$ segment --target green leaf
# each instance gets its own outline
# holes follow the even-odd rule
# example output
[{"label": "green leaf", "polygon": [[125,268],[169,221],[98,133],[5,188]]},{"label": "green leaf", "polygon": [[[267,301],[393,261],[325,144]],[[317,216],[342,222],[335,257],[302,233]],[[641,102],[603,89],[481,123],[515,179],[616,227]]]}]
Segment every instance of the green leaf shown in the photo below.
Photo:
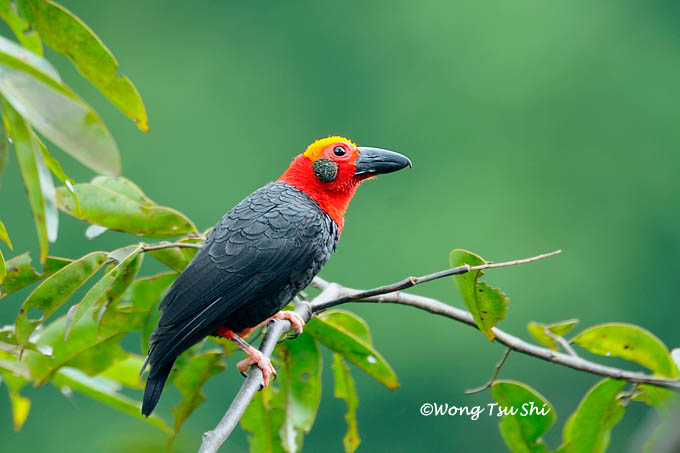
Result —
[{"label": "green leaf", "polygon": [[95,112],[56,77],[56,72],[43,58],[24,50],[24,55],[17,55],[15,44],[7,40],[0,40],[0,92],[7,100],[30,125],[75,158],[92,169],[101,173],[114,175],[120,173],[120,160],[117,147],[107,128]]},{"label": "green leaf", "polygon": [[242,417],[240,421],[242,428],[249,433],[248,440],[250,446],[249,453],[285,453],[280,436],[280,430],[285,416],[285,412],[281,405],[281,400],[274,397],[271,385],[258,392],[257,392]]},{"label": "green leaf", "polygon": [[[38,240],[40,248],[41,262],[46,260],[48,249],[48,234],[45,217],[46,203],[41,186],[42,179],[39,173],[36,149],[28,128],[20,115],[3,98],[2,102],[3,110],[10,132],[24,182],[34,219],[38,236]],[[0,87],[2,84],[2,72],[0,68]]]},{"label": "green leaf", "polygon": [[553,407],[542,395],[527,385],[519,382],[504,380],[496,380],[491,387],[491,394],[498,404],[493,410],[496,415],[502,408],[505,412],[499,426],[500,431],[510,451],[515,452],[547,452],[548,450],[544,442],[541,438],[554,423],[557,418]]},{"label": "green leaf", "polygon": [[175,418],[174,430],[175,434],[178,433],[182,425],[195,409],[205,401],[205,396],[201,389],[207,380],[224,370],[225,366],[220,362],[221,356],[220,351],[209,351],[195,356],[178,372],[174,380],[174,384],[178,389],[181,395],[181,401],[179,405],[171,410]]},{"label": "green leaf", "polygon": [[106,327],[121,332],[136,332],[142,330],[149,315],[149,312],[136,312],[131,310],[131,307],[119,307],[115,310],[107,310],[101,318],[94,316],[97,312],[93,311],[93,316],[88,316],[85,318],[92,318],[101,327]]},{"label": "green leaf", "polygon": [[311,429],[317,414],[321,393],[321,356],[317,345],[313,338],[305,333],[296,340],[287,342],[276,349],[274,360],[279,373],[275,382],[258,393],[248,407],[241,420],[242,428],[252,434],[248,438],[251,452],[297,452],[302,448],[303,436]]},{"label": "green leaf", "polygon": [[57,189],[57,201],[60,208],[65,212],[77,218],[114,230],[140,235],[159,237],[177,236],[197,230],[190,220],[174,209],[158,206],[146,206],[126,196],[120,194],[103,186],[85,183],[73,186],[81,207],[80,213],[71,197],[67,195],[64,188]]},{"label": "green leaf", "polygon": [[[26,380],[30,380],[30,373],[25,363],[18,360],[18,355],[11,348],[7,348],[3,346],[0,350],[0,371],[6,372],[12,375]],[[6,333],[5,329],[2,333]]]},{"label": "green leaf", "polygon": [[69,58],[81,73],[85,77],[103,93],[121,112],[136,122],[138,127],[144,131],[148,130],[148,120],[144,105],[139,94],[133,84],[127,77],[118,75],[118,63],[107,47],[103,43],[79,18],[62,6],[47,0],[17,0],[21,14],[32,24],[46,44],[57,52]]},{"label": "green leaf", "polygon": [[[573,341],[593,353],[601,355],[620,357],[624,359],[633,361],[649,369],[656,375],[668,378],[676,378],[680,376],[680,372],[668,350],[661,340],[648,331],[636,325],[620,323],[608,323],[592,327],[579,334]],[[632,398],[637,401],[642,401],[657,408],[661,407],[673,398],[674,392],[670,390],[643,384],[638,387],[639,392]]]},{"label": "green leaf", "polygon": [[167,248],[154,250],[147,252],[156,259],[170,268],[178,272],[183,271],[190,262],[192,258],[183,253],[184,248],[177,247]]},{"label": "green leaf", "polygon": [[45,278],[72,262],[68,259],[48,256],[43,267],[43,273],[38,273],[31,265],[30,253],[26,252],[11,259],[6,262],[7,274],[2,284],[2,289],[5,293],[0,296],[0,298],[4,297],[35,282]]},{"label": "green leaf", "polygon": [[550,324],[545,324],[534,322],[529,322],[527,329],[529,332],[538,342],[551,349],[557,351],[557,346],[556,341],[545,333],[546,327],[554,336],[562,337],[568,333],[579,321],[575,319],[568,320]]},{"label": "green leaf", "polygon": [[149,347],[149,338],[157,323],[161,313],[156,308],[160,302],[161,298],[168,288],[177,277],[177,273],[171,272],[138,279],[134,281],[124,294],[121,300],[131,301],[133,311],[148,312],[142,330],[142,336],[141,341],[142,347],[142,351],[147,351]]},{"label": "green leaf", "polygon": [[131,301],[134,311],[148,311],[155,307],[165,292],[178,276],[176,272],[169,272],[136,279],[130,286],[123,295],[122,300]]},{"label": "green leaf", "polygon": [[119,387],[114,381],[101,377],[89,377],[77,369],[69,368],[63,368],[56,373],[52,381],[55,386],[60,389],[67,388],[76,391],[107,405],[128,415],[147,422],[165,432],[171,434],[173,431],[165,423],[161,418],[154,414],[147,418],[141,414],[141,403],[130,398],[118,392]]},{"label": "green leaf", "polygon": [[[22,351],[22,347],[18,343],[14,331],[14,325],[11,324],[0,327],[0,369],[4,368],[2,364],[6,365],[2,359],[3,355],[9,355],[16,358],[20,357]],[[34,343],[28,342],[23,348],[24,349],[33,350],[48,355],[51,353],[51,348],[38,348]],[[25,376],[31,377],[26,368],[26,370]],[[20,365],[24,365],[22,361]],[[14,362],[18,364],[20,362]]]},{"label": "green leaf", "polygon": [[[183,271],[186,268],[198,251],[196,248],[178,247],[171,247],[154,250],[147,252],[150,254],[156,259],[170,268],[179,272]],[[186,237],[179,240],[180,243],[201,243],[200,239],[192,237]]]},{"label": "green leaf", "polygon": [[585,396],[576,410],[565,424],[563,435],[564,444],[559,451],[566,453],[592,452],[597,453],[606,451],[610,438],[611,429],[617,424],[624,415],[625,408],[616,397],[626,385],[626,381],[622,381],[610,379],[604,379],[594,386]]},{"label": "green leaf", "polygon": [[10,154],[9,137],[5,126],[4,121],[0,121],[0,182],[2,181],[2,177],[5,169],[8,163]]},{"label": "green leaf", "polygon": [[3,255],[1,251],[0,252],[0,283],[1,285],[6,275],[6,269],[5,260]]},{"label": "green leaf", "polygon": [[99,376],[110,379],[128,387],[140,390],[144,390],[145,386],[145,380],[143,380],[139,372],[142,366],[144,359],[142,356],[134,354],[128,354],[126,359],[118,361],[101,373],[100,372]]},{"label": "green leaf", "polygon": [[324,319],[333,324],[339,326],[353,334],[369,345],[372,345],[372,340],[369,326],[366,321],[354,313],[346,310],[336,309],[324,313]]},{"label": "green leaf", "polygon": [[[141,245],[134,245],[117,250],[122,254],[116,257],[118,263],[110,270],[89,290],[78,304],[72,306],[67,317],[67,324],[65,334],[65,341],[68,336],[71,327],[77,323],[94,304],[110,304],[117,300],[123,293],[127,287],[134,279],[141,265],[143,255],[140,255],[142,249]],[[113,258],[116,252],[112,252],[108,258]]]},{"label": "green leaf", "polygon": [[[85,235],[88,240],[93,239],[101,235],[107,231],[108,231],[108,228],[98,225],[94,224],[90,224],[92,225],[88,226],[85,232]],[[79,204],[76,207],[78,211],[77,210],[78,213],[80,209]]]},{"label": "green leaf", "polygon": [[[104,310],[115,308],[122,297],[133,282],[139,271],[143,262],[143,254],[139,253],[129,261],[127,264],[119,268],[118,272],[109,288],[103,296],[98,302]],[[115,267],[119,267],[118,263]],[[98,315],[101,316],[102,312]]]},{"label": "green leaf", "polygon": [[660,422],[656,429],[646,441],[641,451],[645,453],[656,453],[661,452],[672,453],[677,452],[678,430],[678,421],[680,418],[680,396],[674,392],[671,404],[667,404],[661,407],[657,407],[657,412],[660,419]]},{"label": "green leaf", "polygon": [[[680,410],[680,395],[676,392],[672,390],[651,385],[642,384],[637,387],[638,392],[635,392],[632,399],[636,401],[641,401],[653,407],[664,417],[669,410]],[[676,367],[680,367],[680,348],[676,348],[671,351],[671,357]]]},{"label": "green leaf", "polygon": [[9,237],[5,226],[3,222],[0,219],[0,240],[1,240],[6,243],[11,250],[13,250],[13,247]]},{"label": "green leaf", "polygon": [[641,401],[658,410],[663,410],[671,403],[678,400],[678,395],[676,391],[652,385],[642,384],[638,386],[637,391],[632,398],[635,401]]},{"label": "green leaf", "polygon": [[312,319],[305,327],[305,332],[311,335],[330,349],[341,354],[346,359],[366,372],[390,389],[396,389],[399,385],[398,380],[394,372],[381,355],[368,343],[357,336],[342,325],[337,323],[337,317],[322,314]]},{"label": "green leaf", "polygon": [[121,176],[116,177],[104,176],[97,176],[91,180],[91,183],[100,186],[104,187],[110,190],[135,201],[144,206],[151,207],[156,205],[152,200],[148,198],[138,186],[128,179]]},{"label": "green leaf", "polygon": [[53,322],[41,332],[36,342],[37,346],[47,346],[52,348],[51,357],[28,349],[24,354],[35,385],[41,385],[51,378],[54,373],[63,366],[78,368],[90,376],[98,374],[109,368],[116,362],[127,358],[127,353],[124,352],[119,343],[127,331],[134,330],[133,326],[120,323],[113,324],[102,321],[102,325],[98,326],[95,320],[88,316],[84,318],[82,322],[72,328],[72,332],[68,341],[64,341],[66,322],[65,317],[61,317]]},{"label": "green leaf", "polygon": [[0,384],[3,380],[8,390],[10,403],[12,410],[13,427],[15,431],[20,431],[28,415],[31,404],[30,400],[19,393],[29,382],[30,375],[25,364],[17,360],[14,356],[7,352],[0,350]]},{"label": "green leaf", "polygon": [[[46,166],[69,191],[73,197],[76,204],[77,209],[80,209],[78,200],[73,189],[74,181],[66,175],[59,161],[54,158],[49,152],[43,142],[34,134],[32,134],[34,139],[37,143],[43,160]],[[56,207],[56,200],[55,202],[55,209]]]},{"label": "green leaf", "polygon": [[[68,264],[38,286],[23,303],[16,320],[16,336],[21,345],[25,344],[33,331],[40,324],[63,304],[78,288],[101,268],[106,260],[107,254],[103,252],[94,252]],[[41,313],[36,316],[33,311]]]},{"label": "green leaf", "polygon": [[19,16],[12,8],[9,0],[0,0],[0,18],[6,22],[14,34],[21,45],[32,52],[38,55],[42,55],[43,52],[41,40],[37,33],[31,29],[30,25]]},{"label": "green leaf", "polygon": [[580,333],[572,341],[595,354],[607,356],[613,356],[636,362],[662,377],[673,378],[680,376],[680,372],[676,366],[666,346],[655,336],[650,332],[636,325],[621,323],[607,323],[592,327]]},{"label": "green leaf", "polygon": [[280,383],[279,392],[285,392],[285,419],[281,432],[281,437],[284,449],[290,453],[302,450],[304,435],[310,432],[316,418],[321,398],[321,376],[322,368],[321,355],[316,341],[309,334],[303,334],[296,339],[283,343],[277,352],[281,360],[280,368],[284,376]]},{"label": "green leaf", "polygon": [[20,395],[19,391],[29,383],[27,379],[20,377],[8,372],[0,372],[4,382],[8,389],[10,402],[12,410],[13,427],[15,431],[20,431],[29,413],[31,402],[27,397]]},{"label": "green leaf", "polygon": [[33,147],[38,174],[40,186],[45,204],[45,223],[47,234],[47,240],[52,243],[56,242],[58,233],[58,209],[56,205],[56,195],[54,183],[50,172],[44,160],[43,155],[40,151],[40,146],[36,139],[34,134],[30,134]]},{"label": "green leaf", "polygon": [[[0,35],[0,53],[5,54],[28,65],[27,71],[31,72],[37,70],[41,74],[49,77],[54,82],[62,83],[62,81],[58,72],[49,61],[42,57],[42,53],[34,52]],[[0,0],[0,10],[2,4],[7,0]]]},{"label": "green leaf", "polygon": [[[484,273],[480,270],[458,275],[454,275],[453,279],[463,300],[473,317],[478,328],[489,340],[493,340],[495,336],[491,329],[501,320],[505,318],[508,309],[509,299],[497,289],[489,286],[480,280]],[[470,266],[481,265],[487,263],[481,257],[465,250],[456,249],[450,253],[450,267],[457,267],[466,264]]]},{"label": "green leaf", "polygon": [[360,443],[356,414],[359,402],[354,380],[351,376],[349,367],[339,353],[333,353],[334,382],[335,380],[334,397],[344,399],[347,409],[345,417],[347,424],[347,432],[343,439],[344,448],[346,453],[353,453],[358,447]]}]

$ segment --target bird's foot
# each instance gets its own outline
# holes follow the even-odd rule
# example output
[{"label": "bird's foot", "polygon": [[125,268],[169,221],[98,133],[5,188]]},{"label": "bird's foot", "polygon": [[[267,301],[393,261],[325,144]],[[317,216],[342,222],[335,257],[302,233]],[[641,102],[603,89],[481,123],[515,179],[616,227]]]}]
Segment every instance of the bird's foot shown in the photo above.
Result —
[{"label": "bird's foot", "polygon": [[251,365],[257,365],[262,372],[265,388],[269,385],[270,378],[272,375],[276,379],[276,372],[270,360],[254,347],[251,346],[243,350],[249,357],[237,363],[237,368],[243,375]]},{"label": "bird's foot", "polygon": [[295,333],[288,336],[289,340],[297,337],[303,333],[303,327],[305,323],[302,317],[293,311],[280,311],[269,319],[273,319],[288,320],[292,325],[293,329],[295,329]]}]

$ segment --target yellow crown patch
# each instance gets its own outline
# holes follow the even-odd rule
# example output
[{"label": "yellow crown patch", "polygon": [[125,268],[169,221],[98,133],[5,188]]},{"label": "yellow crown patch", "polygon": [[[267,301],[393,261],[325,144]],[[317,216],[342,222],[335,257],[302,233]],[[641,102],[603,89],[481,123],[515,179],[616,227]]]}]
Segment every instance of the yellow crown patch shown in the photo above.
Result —
[{"label": "yellow crown patch", "polygon": [[320,156],[324,149],[330,145],[337,142],[345,142],[355,147],[357,146],[348,139],[344,137],[338,136],[332,136],[317,140],[309,146],[303,154],[312,161],[316,161]]}]

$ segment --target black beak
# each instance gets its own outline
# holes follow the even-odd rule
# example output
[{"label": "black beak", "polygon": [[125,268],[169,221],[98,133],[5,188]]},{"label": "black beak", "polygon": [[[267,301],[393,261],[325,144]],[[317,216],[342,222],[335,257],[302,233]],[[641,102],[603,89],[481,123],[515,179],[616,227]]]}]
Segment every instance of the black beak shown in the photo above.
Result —
[{"label": "black beak", "polygon": [[382,174],[389,173],[403,169],[407,166],[412,167],[411,161],[405,156],[395,152],[377,148],[363,147],[358,147],[359,154],[355,162],[356,168],[354,176],[376,174]]}]

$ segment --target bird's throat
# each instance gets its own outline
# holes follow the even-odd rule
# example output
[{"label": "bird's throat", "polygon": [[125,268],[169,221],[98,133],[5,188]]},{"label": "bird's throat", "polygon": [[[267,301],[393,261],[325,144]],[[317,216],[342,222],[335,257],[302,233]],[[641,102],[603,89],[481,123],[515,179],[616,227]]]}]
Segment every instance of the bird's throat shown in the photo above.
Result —
[{"label": "bird's throat", "polygon": [[303,155],[298,155],[290,166],[278,180],[293,186],[305,193],[319,205],[323,211],[327,213],[335,222],[339,228],[340,232],[342,232],[344,221],[344,216],[350,201],[353,196],[360,181],[350,177],[343,178],[344,175],[339,174],[337,179],[333,182],[323,182],[317,178],[313,170],[311,161]]}]

